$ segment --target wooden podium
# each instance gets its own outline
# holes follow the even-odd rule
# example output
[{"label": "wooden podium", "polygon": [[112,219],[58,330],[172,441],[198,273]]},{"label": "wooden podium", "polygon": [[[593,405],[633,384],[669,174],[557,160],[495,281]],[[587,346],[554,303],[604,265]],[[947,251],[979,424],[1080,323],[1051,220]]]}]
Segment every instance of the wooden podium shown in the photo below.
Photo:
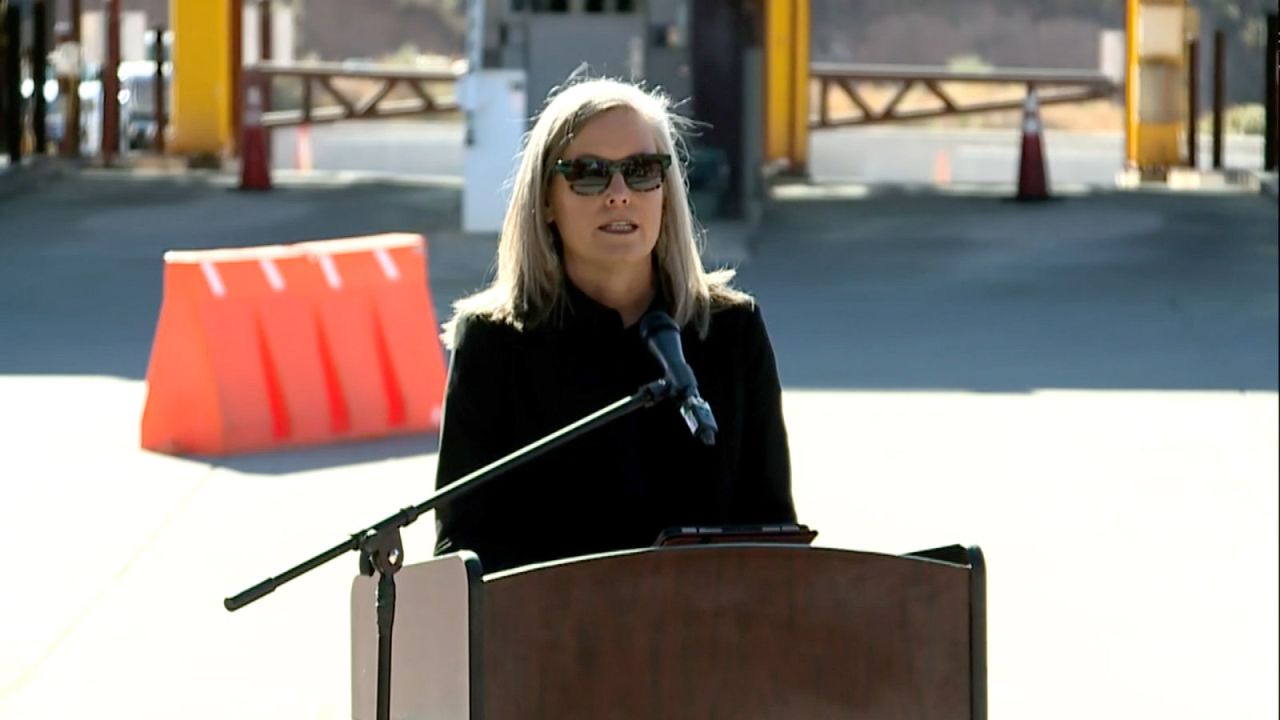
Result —
[{"label": "wooden podium", "polygon": [[[393,634],[392,717],[503,720],[720,719],[875,719],[986,720],[985,569],[980,548],[953,546],[899,556],[785,545],[701,545],[590,556],[483,576],[476,555],[464,552],[405,567],[397,575],[397,616]],[[374,720],[376,670],[375,580],[358,576],[352,586],[353,718]]]}]

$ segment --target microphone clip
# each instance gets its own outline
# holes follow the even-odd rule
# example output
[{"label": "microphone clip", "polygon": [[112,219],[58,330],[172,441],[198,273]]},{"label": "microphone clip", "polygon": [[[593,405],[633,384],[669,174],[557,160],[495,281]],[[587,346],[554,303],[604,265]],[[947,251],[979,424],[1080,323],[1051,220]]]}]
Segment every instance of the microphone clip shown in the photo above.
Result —
[{"label": "microphone clip", "polygon": [[715,437],[718,432],[718,428],[709,404],[695,393],[684,398],[679,407],[679,411],[688,426],[689,430],[704,444],[710,446],[715,445]]}]

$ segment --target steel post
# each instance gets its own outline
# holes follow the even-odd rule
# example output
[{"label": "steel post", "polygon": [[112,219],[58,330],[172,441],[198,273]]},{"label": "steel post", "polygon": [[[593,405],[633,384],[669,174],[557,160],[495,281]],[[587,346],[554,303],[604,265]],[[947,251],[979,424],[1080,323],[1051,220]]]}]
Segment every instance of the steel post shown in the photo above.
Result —
[{"label": "steel post", "polygon": [[1217,170],[1223,168],[1224,117],[1224,107],[1226,76],[1225,72],[1225,33],[1221,29],[1214,32],[1214,51],[1213,124],[1213,168]]},{"label": "steel post", "polygon": [[119,67],[120,61],[120,0],[105,0],[106,50],[106,61],[101,71],[102,95],[102,159],[104,164],[108,165],[112,163],[118,153],[120,145]]}]

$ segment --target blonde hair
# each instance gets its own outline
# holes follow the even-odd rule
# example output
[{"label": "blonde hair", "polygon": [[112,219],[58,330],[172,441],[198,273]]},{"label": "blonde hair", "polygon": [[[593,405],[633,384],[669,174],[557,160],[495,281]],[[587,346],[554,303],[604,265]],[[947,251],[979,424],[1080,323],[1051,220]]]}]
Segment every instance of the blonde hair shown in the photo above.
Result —
[{"label": "blonde hair", "polygon": [[[459,319],[474,315],[520,328],[538,325],[560,315],[565,310],[564,269],[547,216],[548,194],[555,163],[573,138],[576,130],[601,113],[622,107],[636,112],[653,130],[657,151],[679,158],[684,147],[681,131],[690,121],[672,112],[669,97],[657,91],[648,91],[630,83],[605,78],[571,80],[567,85],[552,94],[526,138],[498,245],[496,277],[487,288],[454,302],[454,315],[444,327],[444,342],[451,347]],[[701,259],[702,234],[689,207],[685,174],[678,159],[666,170],[661,228],[655,251],[659,288],[665,291],[671,315],[681,328],[693,322],[701,336],[706,336],[712,308],[753,302],[750,296],[731,287],[734,270],[705,271]]]}]

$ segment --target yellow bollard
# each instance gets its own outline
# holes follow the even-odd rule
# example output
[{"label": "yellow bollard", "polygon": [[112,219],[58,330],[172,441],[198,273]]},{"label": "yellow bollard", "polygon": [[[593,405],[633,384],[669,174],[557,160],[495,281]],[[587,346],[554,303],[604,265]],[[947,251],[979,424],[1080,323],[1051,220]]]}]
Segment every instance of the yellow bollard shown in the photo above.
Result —
[{"label": "yellow bollard", "polygon": [[1195,30],[1196,17],[1186,0],[1128,0],[1126,19],[1127,60],[1126,81],[1126,167],[1159,173],[1185,164],[1188,79],[1187,36]]},{"label": "yellow bollard", "polygon": [[210,154],[222,156],[232,148],[232,115],[238,104],[232,96],[230,64],[229,0],[170,0],[170,16],[173,35],[170,134],[166,141],[167,152],[190,156]]},{"label": "yellow bollard", "polygon": [[765,0],[765,160],[771,163],[782,163],[791,174],[806,174],[809,149],[810,0]]}]

